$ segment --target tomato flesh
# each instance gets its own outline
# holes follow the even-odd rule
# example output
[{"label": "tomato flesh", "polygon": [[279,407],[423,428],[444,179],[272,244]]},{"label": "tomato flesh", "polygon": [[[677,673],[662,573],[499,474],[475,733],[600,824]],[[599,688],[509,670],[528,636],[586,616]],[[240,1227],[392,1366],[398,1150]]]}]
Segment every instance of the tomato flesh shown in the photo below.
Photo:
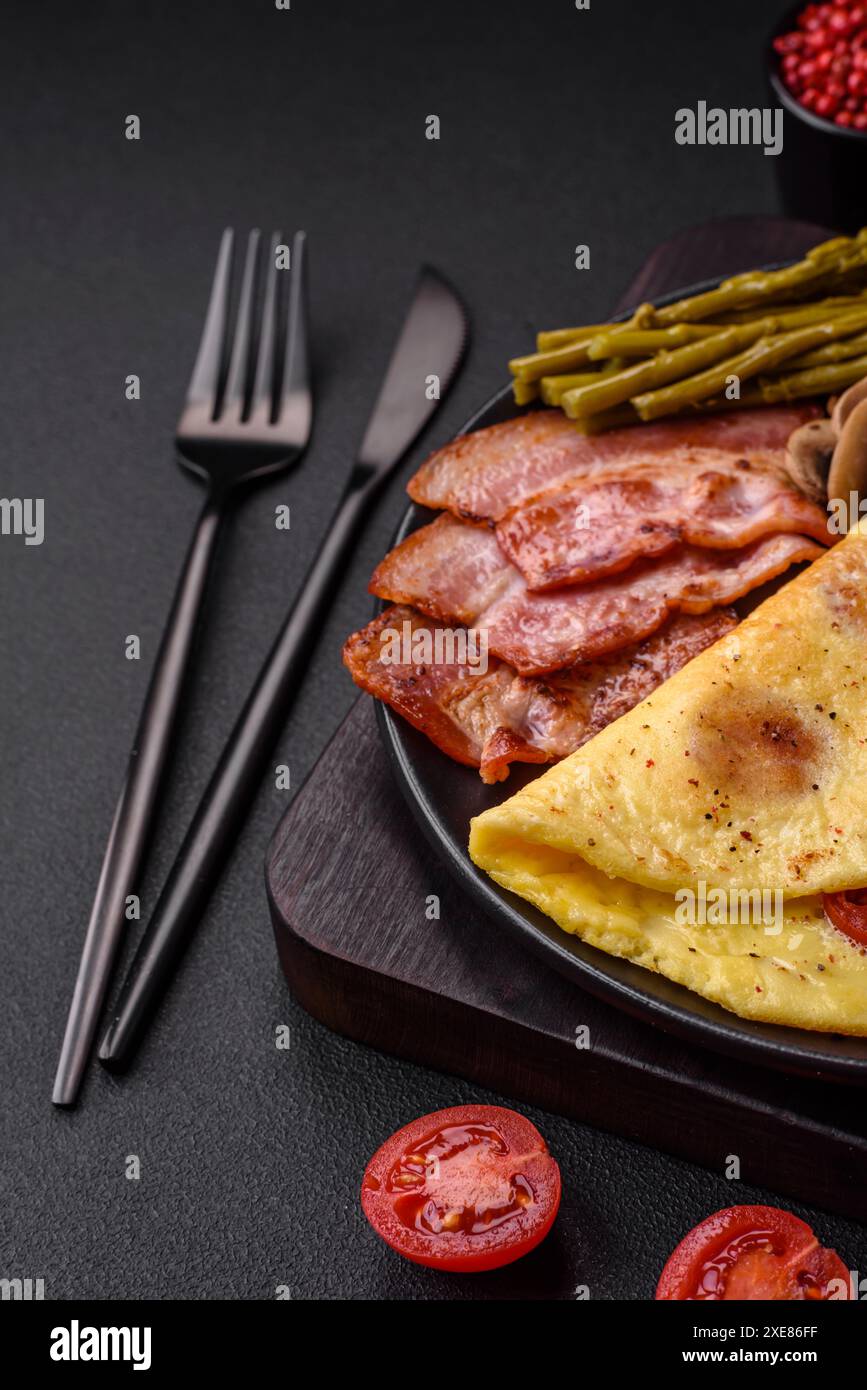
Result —
[{"label": "tomato flesh", "polygon": [[376,1152],[365,1171],[361,1194],[362,1207],[373,1228],[392,1248],[412,1261],[444,1270],[474,1272],[498,1267],[518,1259],[539,1244],[551,1228],[559,1207],[561,1188],[559,1169],[537,1129],[517,1112],[494,1106],[464,1106],[425,1115],[397,1132]]},{"label": "tomato flesh", "polygon": [[809,1226],[794,1215],[770,1206],[738,1206],[715,1213],[689,1232],[672,1254],[662,1272],[656,1294],[657,1300],[702,1301],[742,1301],[845,1300],[851,1298],[850,1279],[845,1264],[834,1251],[821,1247]]},{"label": "tomato flesh", "polygon": [[856,945],[860,947],[867,947],[867,888],[860,888],[837,893],[823,895],[823,906],[827,919]]}]

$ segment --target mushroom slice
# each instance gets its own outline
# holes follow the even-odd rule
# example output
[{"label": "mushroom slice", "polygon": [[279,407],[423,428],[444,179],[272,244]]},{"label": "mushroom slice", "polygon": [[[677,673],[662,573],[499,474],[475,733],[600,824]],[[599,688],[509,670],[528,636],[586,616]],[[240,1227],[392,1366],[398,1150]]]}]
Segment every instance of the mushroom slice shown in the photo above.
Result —
[{"label": "mushroom slice", "polygon": [[797,487],[809,500],[824,506],[826,500],[829,471],[837,440],[831,419],[824,418],[811,421],[801,426],[790,435],[787,445],[786,468],[790,477]]},{"label": "mushroom slice", "polygon": [[852,525],[859,517],[860,498],[867,498],[867,396],[852,409],[836,444],[828,477],[828,500],[840,499],[848,503],[853,493],[859,501],[856,506],[856,514],[849,520]]},{"label": "mushroom slice", "polygon": [[837,398],[834,404],[831,416],[832,423],[836,434],[839,438],[851,413],[859,403],[867,398],[867,376],[852,385]]},{"label": "mushroom slice", "polygon": [[834,451],[828,478],[828,499],[842,499],[847,502],[853,492],[860,498],[867,497],[867,393],[863,398],[853,406],[847,417]]}]

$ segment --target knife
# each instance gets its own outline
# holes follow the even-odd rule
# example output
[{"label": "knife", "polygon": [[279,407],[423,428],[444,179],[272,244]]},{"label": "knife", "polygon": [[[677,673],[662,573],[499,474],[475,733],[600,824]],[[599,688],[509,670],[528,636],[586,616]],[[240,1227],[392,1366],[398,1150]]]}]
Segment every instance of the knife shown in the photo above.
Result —
[{"label": "knife", "polygon": [[123,1068],[133,1055],[156,1003],[165,991],[183,951],[193,933],[246,816],[292,702],[304,676],[325,610],[344,571],[358,534],[386,480],[437,409],[460,366],[469,336],[466,312],[456,292],[436,270],[424,266],[348,482],[325,539],[228,740],[175,861],[123,985],[98,1052],[99,1060],[111,1068]]}]

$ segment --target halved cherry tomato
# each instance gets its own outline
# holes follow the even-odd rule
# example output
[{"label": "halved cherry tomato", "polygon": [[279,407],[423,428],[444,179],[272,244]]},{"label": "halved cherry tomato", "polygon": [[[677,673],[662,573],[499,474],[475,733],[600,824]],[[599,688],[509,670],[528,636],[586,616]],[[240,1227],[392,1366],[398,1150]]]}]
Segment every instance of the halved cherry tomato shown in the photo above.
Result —
[{"label": "halved cherry tomato", "polygon": [[823,905],[826,916],[833,926],[842,932],[855,944],[862,947],[867,947],[867,888],[859,888],[837,893],[823,895]]},{"label": "halved cherry tomato", "polygon": [[850,1277],[845,1265],[834,1251],[821,1247],[809,1226],[792,1214],[773,1207],[743,1205],[718,1211],[689,1232],[676,1248],[663,1269],[656,1292],[656,1300],[774,1300],[847,1300],[851,1298]]},{"label": "halved cherry tomato", "polygon": [[538,1245],[549,1232],[558,1211],[561,1194],[560,1172],[541,1135],[527,1119],[510,1109],[473,1104],[442,1110],[423,1116],[393,1134],[371,1159],[363,1177],[360,1201],[368,1221],[387,1244],[411,1261],[443,1270],[471,1272],[492,1269],[515,1261]]}]

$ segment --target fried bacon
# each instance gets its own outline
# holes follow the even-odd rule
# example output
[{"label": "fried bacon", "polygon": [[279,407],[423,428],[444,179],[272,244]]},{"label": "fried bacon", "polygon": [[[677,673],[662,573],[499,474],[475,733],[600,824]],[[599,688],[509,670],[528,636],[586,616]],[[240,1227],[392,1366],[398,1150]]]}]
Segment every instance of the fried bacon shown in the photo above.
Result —
[{"label": "fried bacon", "polygon": [[451,757],[479,769],[485,783],[507,778],[511,762],[548,763],[564,757],[634,705],[738,622],[729,604],[799,562],[815,559],[832,539],[823,510],[800,495],[784,469],[789,434],[819,412],[811,405],[686,417],[588,437],[558,410],[536,411],[457,439],[430,457],[408,486],[414,501],[444,513],[396,547],[376,569],[369,589],[394,606],[345,643],[344,660],[357,684],[391,706]]},{"label": "fried bacon", "polygon": [[392,603],[411,605],[432,618],[485,631],[488,650],[526,676],[546,674],[624,647],[655,633],[671,612],[703,613],[714,607],[726,605],[800,561],[815,559],[822,551],[816,543],[799,535],[775,534],[734,550],[708,550],[686,545],[661,558],[638,562],[622,575],[545,593],[530,593],[520,572],[506,559],[492,530],[462,524],[447,514],[411,535],[388,555],[375,572],[370,585],[371,592]]},{"label": "fried bacon", "polygon": [[570,479],[626,471],[633,476],[648,464],[692,463],[719,466],[723,455],[733,462],[744,458],[755,468],[781,468],[789,433],[819,413],[814,405],[750,409],[659,422],[587,436],[558,409],[535,411],[458,438],[433,454],[420,468],[407,487],[411,498],[423,506],[449,510],[457,517],[475,523],[496,522],[529,497]]},{"label": "fried bacon", "polygon": [[824,509],[807,499],[787,477],[723,455],[712,467],[699,466],[693,461],[675,460],[646,468],[630,477],[574,479],[521,504],[496,524],[496,536],[504,553],[521,572],[530,590],[545,590],[625,571],[635,560],[666,554],[682,543],[716,549],[736,549],[773,533],[802,533],[828,544],[833,540]]},{"label": "fried bacon", "polygon": [[[345,643],[344,660],[356,684],[396,710],[454,760],[479,768],[483,781],[491,783],[507,778],[511,762],[550,763],[568,755],[608,724],[632,708],[693,657],[736,625],[737,617],[730,609],[715,609],[703,615],[676,615],[651,637],[593,662],[583,663],[544,679],[524,678],[494,656],[484,667],[471,643],[461,652],[424,664],[413,659],[416,652],[436,650],[436,622],[405,606],[391,607]],[[393,659],[395,634],[399,636],[398,656],[405,659]]]}]

